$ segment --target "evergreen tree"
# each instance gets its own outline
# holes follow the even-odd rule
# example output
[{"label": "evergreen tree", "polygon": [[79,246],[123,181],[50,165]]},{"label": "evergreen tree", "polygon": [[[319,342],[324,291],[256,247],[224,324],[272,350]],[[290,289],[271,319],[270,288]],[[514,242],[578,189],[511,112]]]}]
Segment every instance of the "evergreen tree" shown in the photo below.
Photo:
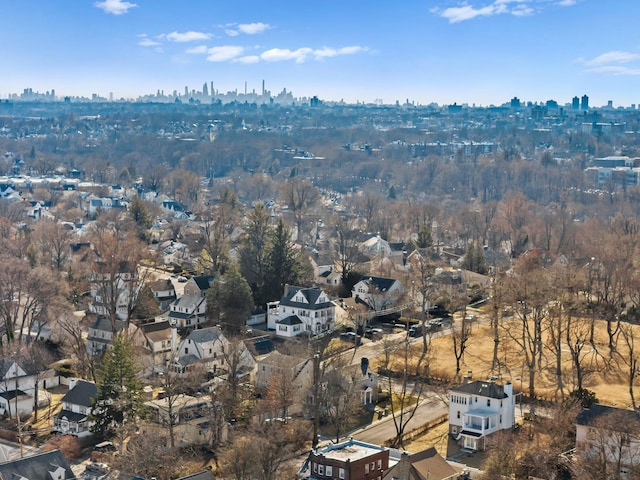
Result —
[{"label": "evergreen tree", "polygon": [[216,281],[207,292],[207,315],[209,319],[216,323],[221,323],[224,329],[238,334],[242,329],[251,312],[253,305],[253,300],[251,288],[245,279],[239,272],[232,270],[226,274],[223,281]]},{"label": "evergreen tree", "polygon": [[100,437],[109,438],[115,436],[120,428],[127,424],[135,423],[142,409],[142,390],[137,375],[139,370],[135,364],[135,354],[132,346],[125,333],[121,332],[114,337],[113,347],[104,353],[97,396],[92,407],[91,417],[95,422],[91,430]]},{"label": "evergreen tree", "polygon": [[244,233],[239,252],[239,258],[240,272],[250,286],[253,293],[254,303],[257,305],[262,305],[267,302],[264,293],[266,259],[267,255],[269,238],[269,213],[262,203],[258,203],[253,210],[247,214],[247,222]]},{"label": "evergreen tree", "polygon": [[468,245],[464,258],[461,265],[463,269],[482,274],[486,274],[488,270],[484,254],[483,247],[474,242]]},{"label": "evergreen tree", "polygon": [[296,274],[297,258],[300,252],[291,248],[290,232],[285,226],[281,218],[275,229],[270,236],[269,247],[266,260],[266,277],[268,280],[265,284],[265,291],[264,295],[267,301],[275,300],[281,297],[283,293],[285,284],[297,284],[298,279]]}]

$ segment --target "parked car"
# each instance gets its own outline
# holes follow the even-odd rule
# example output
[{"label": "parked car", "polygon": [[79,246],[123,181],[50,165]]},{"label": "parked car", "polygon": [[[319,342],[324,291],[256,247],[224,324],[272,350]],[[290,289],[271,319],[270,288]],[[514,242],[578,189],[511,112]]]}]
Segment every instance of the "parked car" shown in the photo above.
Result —
[{"label": "parked car", "polygon": [[98,462],[92,462],[87,465],[86,470],[90,472],[101,473],[108,473],[109,469],[107,464]]}]

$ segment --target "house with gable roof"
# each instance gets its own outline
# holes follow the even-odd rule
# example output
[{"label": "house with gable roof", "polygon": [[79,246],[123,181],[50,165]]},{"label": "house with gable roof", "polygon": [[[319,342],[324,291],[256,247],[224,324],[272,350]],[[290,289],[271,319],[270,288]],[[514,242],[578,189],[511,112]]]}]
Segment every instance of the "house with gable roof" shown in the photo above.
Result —
[{"label": "house with gable roof", "polygon": [[59,449],[46,452],[39,453],[21,458],[0,463],[0,479],[15,480],[73,480],[77,478],[73,472],[68,462]]},{"label": "house with gable roof", "polygon": [[165,316],[171,325],[180,328],[196,328],[206,322],[206,292],[212,285],[214,278],[213,276],[200,276],[193,277],[186,282],[184,288],[184,294],[170,305],[170,309]]},{"label": "house with gable roof", "polygon": [[279,302],[271,302],[267,304],[267,328],[276,331],[277,336],[292,337],[302,334],[313,336],[333,331],[335,324],[335,306],[324,292],[318,288],[307,288],[287,285],[283,296]]},{"label": "house with gable roof", "polygon": [[96,398],[98,390],[95,383],[80,379],[72,379],[69,384],[69,389],[62,399],[62,410],[54,416],[53,431],[65,435],[69,434],[82,437],[91,435],[90,428],[93,422],[89,420],[93,399]]},{"label": "house with gable roof", "polygon": [[[180,341],[170,364],[171,369],[179,373],[184,373],[197,368],[202,368],[207,372],[215,375],[226,371],[229,366],[225,356],[238,354],[238,358],[236,375],[240,375],[254,368],[255,360],[243,342],[233,346],[225,336],[218,326],[190,331],[185,338]],[[234,352],[234,348],[239,349]]]},{"label": "house with gable roof", "polygon": [[404,293],[404,289],[401,283],[397,279],[372,276],[363,276],[360,281],[355,284],[352,290],[352,298],[366,305],[371,309],[378,312],[395,306]]},{"label": "house with gable roof", "polygon": [[45,389],[59,385],[59,378],[52,369],[42,369],[29,358],[2,358],[0,362],[0,414],[4,415],[15,416],[16,412],[21,415],[31,413],[35,404],[38,399],[37,390],[41,388]]},{"label": "house with gable roof", "polygon": [[490,435],[501,430],[513,429],[515,422],[515,397],[512,384],[508,382],[501,386],[492,380],[468,382],[449,390],[449,434],[465,448],[472,450],[484,450],[486,438]]}]

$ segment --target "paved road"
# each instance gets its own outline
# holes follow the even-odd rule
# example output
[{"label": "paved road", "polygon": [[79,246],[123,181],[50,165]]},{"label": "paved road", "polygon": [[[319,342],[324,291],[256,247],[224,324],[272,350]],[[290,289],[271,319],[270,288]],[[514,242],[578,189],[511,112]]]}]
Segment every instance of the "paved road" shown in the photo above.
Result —
[{"label": "paved road", "polygon": [[[380,445],[396,437],[396,428],[392,416],[390,415],[380,420],[375,420],[369,425],[349,434],[356,439]],[[415,413],[405,428],[405,434],[428,423],[447,413],[448,409],[440,400],[428,398],[422,401]]]}]

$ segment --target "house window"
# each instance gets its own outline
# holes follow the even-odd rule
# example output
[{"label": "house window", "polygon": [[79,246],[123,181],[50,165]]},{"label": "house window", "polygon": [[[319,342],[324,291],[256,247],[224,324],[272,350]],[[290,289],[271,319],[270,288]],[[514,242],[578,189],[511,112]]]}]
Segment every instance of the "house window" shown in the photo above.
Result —
[{"label": "house window", "polygon": [[457,411],[457,418],[460,419],[460,411]]},{"label": "house window", "polygon": [[487,399],[487,406],[490,407],[491,405],[491,400],[489,399]]},{"label": "house window", "polygon": [[377,467],[379,471],[380,470],[382,469],[382,463],[381,459],[378,459],[377,463]]},{"label": "house window", "polygon": [[318,467],[317,463],[313,462],[313,472],[316,473],[317,473],[317,465]]},{"label": "house window", "polygon": [[185,347],[184,351],[185,349],[185,355],[189,354],[188,353],[188,347]]},{"label": "house window", "polygon": [[339,468],[338,475],[339,479],[344,479],[345,477],[345,472],[344,468]]},{"label": "house window", "polygon": [[332,466],[326,466],[325,472],[325,476],[330,477],[332,476]]},{"label": "house window", "polygon": [[375,462],[371,462],[371,471],[373,472],[375,469]]},{"label": "house window", "polygon": [[369,465],[367,462],[364,467],[365,467],[365,474],[368,474],[369,472]]},{"label": "house window", "polygon": [[453,434],[457,434],[458,429],[457,428],[456,426],[452,426],[451,429],[451,433]]},{"label": "house window", "polygon": [[324,475],[324,466],[322,465],[318,465],[318,474],[320,475]]}]

